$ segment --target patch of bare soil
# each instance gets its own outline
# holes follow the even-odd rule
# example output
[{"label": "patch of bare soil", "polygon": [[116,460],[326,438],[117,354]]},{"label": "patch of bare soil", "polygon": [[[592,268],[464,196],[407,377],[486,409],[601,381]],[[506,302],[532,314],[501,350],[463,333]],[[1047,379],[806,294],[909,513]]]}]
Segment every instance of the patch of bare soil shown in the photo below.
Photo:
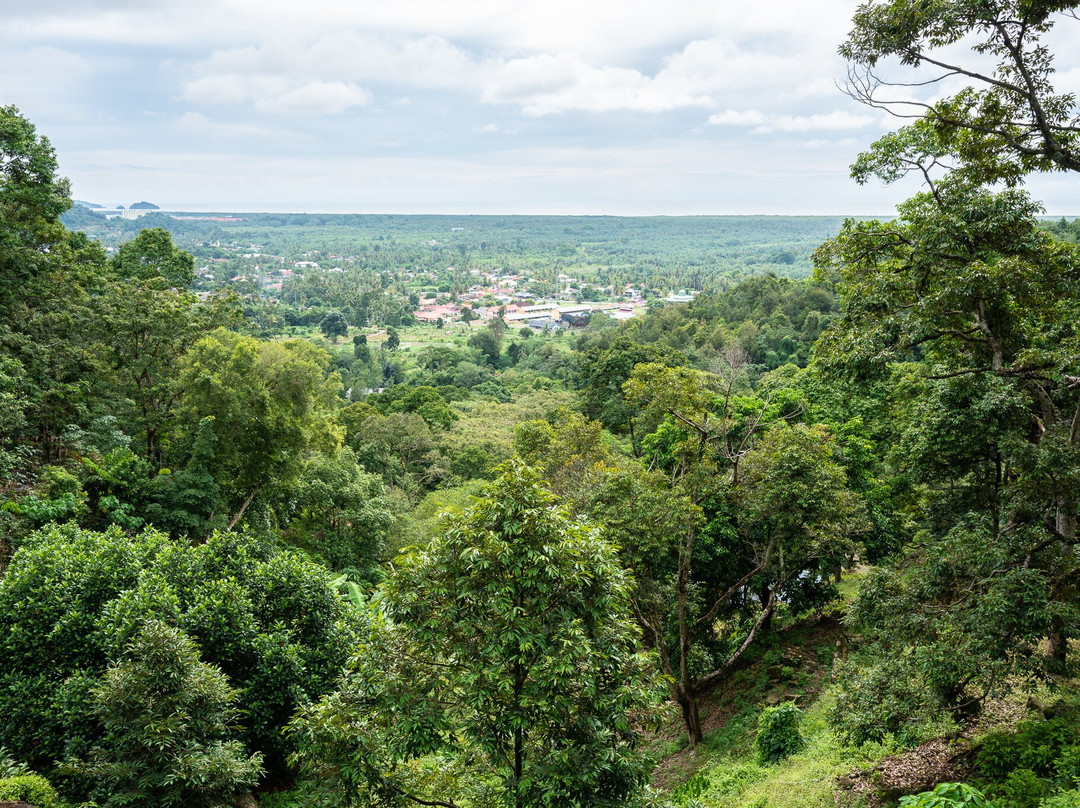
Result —
[{"label": "patch of bare soil", "polygon": [[860,802],[868,808],[879,808],[903,796],[933,789],[938,783],[964,781],[973,774],[977,746],[971,740],[977,735],[999,727],[1014,725],[1025,717],[1025,706],[1007,701],[993,701],[987,703],[981,714],[966,724],[953,736],[933,739],[911,750],[884,758],[875,765],[867,769],[843,775],[838,778],[837,805],[846,806]]}]

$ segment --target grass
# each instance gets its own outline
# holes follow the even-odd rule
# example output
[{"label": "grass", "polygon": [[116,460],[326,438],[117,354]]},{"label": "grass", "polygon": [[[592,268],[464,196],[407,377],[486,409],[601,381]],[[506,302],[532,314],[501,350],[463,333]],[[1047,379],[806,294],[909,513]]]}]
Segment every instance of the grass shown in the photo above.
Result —
[{"label": "grass", "polygon": [[811,704],[805,712],[800,730],[807,744],[802,751],[776,764],[759,763],[752,749],[752,738],[758,709],[746,707],[722,728],[708,737],[703,745],[713,753],[711,762],[684,786],[672,793],[677,805],[688,807],[696,804],[710,808],[836,808],[837,777],[881,758],[891,751],[887,746],[870,745],[857,749],[842,745],[825,723],[830,699],[827,694]]}]

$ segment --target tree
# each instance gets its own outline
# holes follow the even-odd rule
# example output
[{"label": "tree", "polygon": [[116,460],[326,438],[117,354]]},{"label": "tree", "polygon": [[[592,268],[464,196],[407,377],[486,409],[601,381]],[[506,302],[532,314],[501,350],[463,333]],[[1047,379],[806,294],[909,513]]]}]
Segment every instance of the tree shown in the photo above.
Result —
[{"label": "tree", "polygon": [[400,345],[400,338],[398,332],[393,328],[391,327],[386,330],[387,337],[384,344],[384,348],[389,351],[397,350]]},{"label": "tree", "polygon": [[285,534],[316,552],[338,570],[350,567],[372,579],[376,576],[375,568],[381,560],[394,517],[384,496],[381,478],[360,469],[354,453],[346,447],[336,456],[317,455],[309,461],[289,496],[290,509],[293,514]]},{"label": "tree", "polygon": [[623,386],[629,378],[635,366],[641,363],[661,363],[671,366],[687,365],[687,360],[681,353],[655,345],[642,345],[625,336],[619,336],[609,347],[590,350],[579,360],[584,399],[583,410],[587,416],[599,420],[616,433],[629,433],[635,450],[639,450],[639,439],[634,433],[634,418],[638,411],[623,395]]},{"label": "tree", "polygon": [[473,348],[480,352],[484,357],[486,362],[493,366],[497,366],[500,353],[500,348],[499,341],[493,333],[489,330],[483,330],[475,333],[470,336],[467,342],[468,346]]},{"label": "tree", "polygon": [[348,330],[348,324],[343,314],[338,311],[331,311],[323,317],[319,325],[320,331],[335,343],[341,336],[347,336]]},{"label": "tree", "polygon": [[15,106],[2,106],[0,110],[0,311],[6,311],[10,301],[16,298],[22,286],[46,267],[51,250],[64,239],[64,229],[58,219],[71,205],[68,180],[56,176],[57,164],[54,151],[48,139],[37,134],[34,126],[21,116]]},{"label": "tree", "polygon": [[70,425],[86,426],[99,390],[93,390],[100,372],[96,347],[86,336],[95,330],[89,290],[99,283],[107,260],[103,248],[82,234],[67,233],[58,217],[71,206],[68,181],[56,175],[57,163],[51,144],[12,106],[1,106],[0,111],[0,353],[19,362],[26,376],[24,413],[26,438],[33,436],[33,452],[46,462],[59,459],[63,446],[62,432]]},{"label": "tree", "polygon": [[[937,141],[931,152],[955,157],[967,178],[980,183],[1001,180],[1016,184],[1030,171],[1067,170],[1080,172],[1080,120],[1074,95],[1056,92],[1052,86],[1053,56],[1041,39],[1062,18],[1067,25],[1075,22],[1076,2],[1007,0],[989,4],[975,0],[957,0],[929,5],[911,0],[887,0],[862,4],[853,18],[854,27],[839,52],[852,62],[847,90],[855,99],[903,118],[921,118],[915,126],[885,138],[872,149],[885,156],[892,149],[891,161],[919,162],[929,134]],[[911,99],[909,88],[950,81],[958,77],[971,81],[971,85],[932,104]],[[934,70],[929,78],[884,81],[876,70],[880,60],[895,56],[903,66]],[[947,48],[972,36],[974,51],[997,60],[992,69],[984,69],[985,59],[966,63]],[[897,88],[896,98],[883,97],[882,88]]]},{"label": "tree", "polygon": [[[204,301],[182,288],[165,288],[159,275],[135,276],[118,279],[94,300],[94,334],[100,342],[103,361],[111,372],[117,397],[124,403],[114,410],[123,420],[125,428],[143,441],[145,457],[154,475],[165,462],[162,440],[167,433],[181,389],[176,383],[181,358],[201,336],[216,326],[234,325],[240,317],[239,310],[228,296],[214,297]],[[161,231],[165,243],[171,248],[167,232]]]},{"label": "tree", "polygon": [[169,232],[162,228],[142,229],[134,239],[120,245],[111,262],[113,270],[119,278],[143,283],[159,278],[167,288],[186,289],[195,278],[194,259],[191,254],[174,246]]},{"label": "tree", "polygon": [[370,348],[368,345],[366,334],[358,334],[353,337],[354,353],[354,358],[364,364],[370,364],[372,360],[372,356]]},{"label": "tree", "polygon": [[572,520],[533,470],[516,460],[502,468],[501,475],[471,509],[448,517],[445,531],[422,550],[415,550],[393,570],[382,597],[386,617],[372,613],[369,637],[337,691],[303,713],[293,725],[308,765],[339,780],[351,805],[379,799],[390,805],[498,804],[523,808],[537,806],[634,805],[641,797],[647,771],[636,748],[638,729],[652,707],[654,690],[629,611],[630,580],[617,563],[615,552],[592,526]]},{"label": "tree", "polygon": [[[646,415],[664,416],[657,430],[643,440],[645,456],[669,478],[638,473],[588,485],[595,493],[592,508],[614,513],[624,527],[618,536],[638,582],[634,611],[668,678],[672,698],[679,704],[691,744],[703,740],[699,708],[701,697],[726,679],[762,631],[766,631],[781,599],[805,607],[821,597],[827,575],[822,562],[836,555],[862,527],[862,502],[849,491],[834,439],[824,426],[788,425],[800,412],[800,401],[779,394],[774,401],[734,395],[734,374],[725,380],[697,371],[649,363],[637,365],[625,387],[627,402],[641,406]],[[632,501],[630,525],[616,511]]]},{"label": "tree", "polygon": [[93,748],[87,761],[73,760],[66,765],[67,771],[95,780],[108,795],[107,808],[129,805],[191,806],[210,808],[224,804],[243,790],[250,791],[262,774],[260,754],[246,756],[241,742],[227,739],[239,715],[232,705],[238,695],[220,669],[200,661],[197,647],[183,632],[156,619],[147,619],[118,662],[110,666],[93,696],[106,733],[102,744]]},{"label": "tree", "polygon": [[354,438],[354,447],[365,468],[381,471],[392,490],[396,481],[407,494],[412,488],[411,480],[421,473],[421,459],[435,447],[429,426],[420,414],[410,413],[391,413],[385,416],[374,414],[364,419],[358,432]]},{"label": "tree", "polygon": [[[1077,326],[1080,256],[1073,245],[1056,242],[1038,226],[1039,205],[1013,186],[1031,171],[1080,170],[1075,97],[1053,92],[1051,53],[1039,40],[1073,3],[955,2],[928,5],[894,1],[860,7],[851,37],[841,51],[869,70],[890,54],[915,67],[925,65],[979,83],[933,105],[915,105],[918,121],[880,140],[852,166],[857,181],[876,176],[888,183],[913,171],[927,188],[900,206],[894,222],[850,222],[815,255],[818,277],[836,282],[844,310],[818,343],[816,362],[834,377],[850,382],[904,378],[905,406],[919,414],[905,424],[894,456],[906,481],[915,483],[908,508],[915,522],[914,541],[864,582],[850,617],[873,637],[849,674],[832,720],[852,740],[880,737],[939,710],[970,711],[997,689],[1067,662],[1068,638],[1080,631],[1076,525],[1080,476],[1080,402],[1074,381],[1080,377],[1080,331]],[[999,60],[992,74],[946,62],[937,50],[973,33],[976,51]],[[869,103],[877,103],[877,78],[868,71],[854,91]],[[1043,638],[1049,638],[1049,660],[1038,653]],[[984,186],[1002,180],[1004,190]]]},{"label": "tree", "polygon": [[508,327],[506,323],[503,319],[504,312],[505,307],[501,307],[499,316],[492,319],[488,322],[488,329],[495,338],[498,345],[501,349],[503,339]]},{"label": "tree", "polygon": [[[1077,325],[1080,256],[1074,245],[1056,242],[1038,227],[1038,206],[1016,189],[991,193],[954,174],[901,205],[893,223],[851,223],[818,253],[819,271],[834,276],[845,304],[841,315],[819,341],[817,362],[838,378],[876,380],[911,359],[905,404],[919,415],[906,424],[895,456],[901,472],[917,484],[918,541],[862,587],[851,618],[875,627],[870,657],[850,679],[848,710],[834,717],[851,737],[869,737],[903,725],[908,715],[973,707],[1018,673],[1040,669],[1039,640],[1048,637],[1056,664],[1065,663],[1069,637],[1080,632],[1076,555],[1077,485],[1080,480],[1080,401],[1071,380],[1080,377],[1080,330]],[[888,716],[855,695],[859,693],[896,711]],[[936,564],[926,564],[927,541],[933,541]],[[919,649],[914,656],[896,652],[907,647]]]},{"label": "tree", "polygon": [[340,433],[330,420],[339,403],[340,378],[329,370],[328,354],[305,341],[265,343],[219,328],[197,342],[183,360],[178,383],[181,393],[178,417],[186,431],[193,435],[203,418],[212,417],[217,441],[214,459],[216,476],[231,512],[230,529],[236,525],[259,492],[271,483],[287,485],[298,477],[309,452],[336,449],[340,442]]}]

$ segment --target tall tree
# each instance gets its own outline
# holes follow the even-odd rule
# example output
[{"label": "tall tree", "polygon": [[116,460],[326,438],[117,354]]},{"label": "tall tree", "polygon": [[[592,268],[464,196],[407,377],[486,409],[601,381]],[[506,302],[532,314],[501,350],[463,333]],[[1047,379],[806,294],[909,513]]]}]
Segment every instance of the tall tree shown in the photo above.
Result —
[{"label": "tall tree", "polygon": [[[373,616],[370,637],[336,692],[305,712],[293,725],[308,760],[339,779],[349,804],[440,805],[492,804],[525,808],[548,806],[635,805],[641,798],[647,768],[636,748],[640,724],[652,705],[654,689],[629,610],[630,579],[617,563],[615,551],[592,526],[572,520],[531,468],[515,460],[470,509],[449,517],[442,535],[401,561],[392,574],[381,599],[386,617]],[[458,761],[462,782],[449,784],[436,765],[446,757]],[[483,788],[488,801],[475,800]]]},{"label": "tall tree", "polygon": [[182,429],[195,434],[203,418],[212,417],[217,440],[214,460],[216,477],[231,509],[230,529],[236,525],[259,492],[272,483],[288,484],[298,477],[310,452],[336,450],[342,435],[330,420],[339,403],[340,379],[329,368],[329,355],[309,343],[300,341],[266,343],[220,328],[199,340],[183,359],[178,382],[182,391],[178,415]]},{"label": "tall tree", "polygon": [[22,286],[49,265],[51,251],[65,239],[65,231],[58,218],[71,206],[68,180],[58,177],[55,154],[47,138],[37,135],[35,127],[12,106],[2,106],[0,110],[0,311],[7,311],[9,302],[17,297]]},{"label": "tall tree", "polygon": [[167,288],[186,289],[195,278],[193,255],[173,245],[170,232],[162,228],[149,228],[141,230],[136,238],[121,244],[111,262],[114,272],[122,279],[144,282],[160,279]]},{"label": "tall tree", "polygon": [[[874,637],[840,700],[833,719],[856,741],[899,729],[916,713],[972,707],[1018,674],[1045,670],[1039,640],[1049,637],[1052,665],[1066,661],[1068,638],[1080,631],[1076,526],[1080,472],[1080,328],[1080,254],[1073,246],[1056,242],[1038,227],[1039,205],[1017,189],[984,187],[991,180],[1015,186],[1030,171],[1079,170],[1076,98],[1052,90],[1052,54],[1041,40],[1062,11],[1069,16],[1076,3],[972,2],[963,0],[929,5],[896,0],[860,7],[851,37],[841,51],[869,70],[857,91],[868,103],[878,103],[873,66],[886,55],[968,79],[976,84],[935,104],[908,106],[920,119],[877,142],[852,168],[859,182],[875,176],[889,183],[910,172],[922,177],[927,189],[901,205],[893,222],[851,222],[816,254],[818,277],[836,283],[844,311],[818,343],[818,365],[850,383],[891,375],[907,378],[905,403],[924,417],[909,420],[893,457],[914,488],[910,511],[916,540],[862,586],[851,617]],[[999,59],[992,74],[961,66],[938,51],[972,33],[975,51]]]},{"label": "tall tree", "polygon": [[348,323],[343,314],[338,311],[331,311],[324,316],[319,325],[320,331],[335,343],[341,336],[347,336],[348,330]]}]

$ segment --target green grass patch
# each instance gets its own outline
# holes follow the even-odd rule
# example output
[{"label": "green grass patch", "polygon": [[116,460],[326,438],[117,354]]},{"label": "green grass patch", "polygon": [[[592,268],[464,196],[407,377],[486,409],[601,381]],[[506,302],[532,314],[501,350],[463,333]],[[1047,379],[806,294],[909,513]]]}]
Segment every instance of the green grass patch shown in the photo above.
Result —
[{"label": "green grass patch", "polygon": [[842,744],[827,726],[826,719],[829,697],[825,695],[806,710],[799,729],[806,742],[803,750],[775,764],[758,762],[753,747],[753,738],[760,707],[746,705],[722,728],[710,734],[703,744],[715,758],[672,795],[673,802],[683,808],[836,808],[837,776],[875,761],[895,751],[890,745],[873,744],[856,749]]}]

